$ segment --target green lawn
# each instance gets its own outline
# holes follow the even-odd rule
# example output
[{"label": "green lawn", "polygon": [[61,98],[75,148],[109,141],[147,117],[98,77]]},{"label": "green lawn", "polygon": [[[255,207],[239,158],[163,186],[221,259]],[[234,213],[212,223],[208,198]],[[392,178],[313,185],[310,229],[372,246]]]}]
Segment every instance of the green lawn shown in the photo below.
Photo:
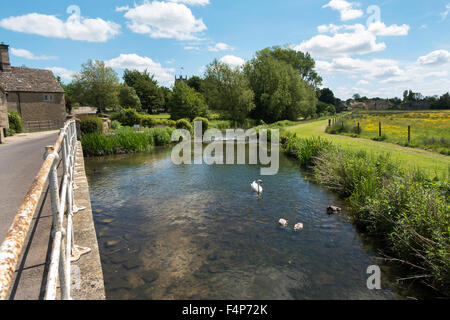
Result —
[{"label": "green lawn", "polygon": [[[382,131],[382,136],[385,141],[399,144],[405,146],[422,147],[420,148],[436,151],[445,155],[450,155],[450,110],[403,111],[362,111],[356,112],[340,120],[331,130],[339,130],[340,134],[353,135],[358,132],[357,127],[359,122],[361,131],[358,137],[365,138],[379,138],[379,123],[381,123]],[[411,139],[408,143],[408,125],[411,129]],[[342,130],[341,123],[344,119],[345,129]]]},{"label": "green lawn", "polygon": [[346,136],[336,135],[331,135],[324,132],[328,124],[328,120],[321,120],[319,121],[309,122],[286,128],[288,130],[298,134],[298,136],[305,137],[319,136],[330,140],[345,149],[353,151],[358,151],[363,150],[369,153],[376,154],[384,154],[388,153],[392,159],[400,161],[406,168],[418,168],[423,170],[432,177],[438,176],[448,178],[450,167],[450,156],[441,155],[441,154],[416,148],[403,147],[392,143],[374,141],[369,139],[358,138],[354,138]]}]

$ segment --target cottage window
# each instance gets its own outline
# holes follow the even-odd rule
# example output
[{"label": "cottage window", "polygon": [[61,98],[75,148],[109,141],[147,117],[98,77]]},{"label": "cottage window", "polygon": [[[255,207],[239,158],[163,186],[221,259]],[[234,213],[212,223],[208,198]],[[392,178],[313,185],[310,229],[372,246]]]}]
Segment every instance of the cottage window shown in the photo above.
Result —
[{"label": "cottage window", "polygon": [[51,95],[44,95],[44,101],[47,102],[52,102],[53,100],[53,96]]}]

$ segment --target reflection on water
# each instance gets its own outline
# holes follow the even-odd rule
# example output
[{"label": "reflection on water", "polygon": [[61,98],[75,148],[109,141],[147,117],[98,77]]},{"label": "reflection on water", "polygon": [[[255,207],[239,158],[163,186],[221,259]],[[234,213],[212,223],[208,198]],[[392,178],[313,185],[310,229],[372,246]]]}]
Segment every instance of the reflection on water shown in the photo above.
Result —
[{"label": "reflection on water", "polygon": [[[108,299],[392,299],[399,298],[384,280],[382,290],[367,290],[367,266],[377,263],[373,255],[364,248],[361,240],[345,217],[345,213],[328,216],[325,208],[331,204],[345,207],[333,194],[320,187],[305,180],[294,162],[280,154],[280,170],[278,175],[264,177],[264,195],[260,200],[251,192],[250,183],[260,177],[260,167],[252,165],[172,165],[169,149],[159,149],[151,154],[117,156],[86,160],[91,196],[100,248]],[[304,230],[294,233],[293,226],[300,221],[304,224]],[[285,229],[277,225],[280,218],[288,220],[289,226]]]}]

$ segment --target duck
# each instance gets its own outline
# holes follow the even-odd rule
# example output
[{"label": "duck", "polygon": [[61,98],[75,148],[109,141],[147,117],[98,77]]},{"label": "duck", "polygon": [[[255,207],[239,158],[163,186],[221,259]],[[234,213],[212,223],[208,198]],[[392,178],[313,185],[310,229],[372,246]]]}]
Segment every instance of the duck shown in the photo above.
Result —
[{"label": "duck", "polygon": [[263,193],[263,189],[262,187],[263,181],[261,180],[256,180],[258,181],[254,181],[251,185],[252,190],[259,195],[261,195]]},{"label": "duck", "polygon": [[303,229],[304,227],[303,223],[297,223],[294,227],[294,231],[299,231]]},{"label": "duck", "polygon": [[279,222],[280,226],[285,227],[289,224],[288,223],[287,220],[283,219],[280,219]]}]

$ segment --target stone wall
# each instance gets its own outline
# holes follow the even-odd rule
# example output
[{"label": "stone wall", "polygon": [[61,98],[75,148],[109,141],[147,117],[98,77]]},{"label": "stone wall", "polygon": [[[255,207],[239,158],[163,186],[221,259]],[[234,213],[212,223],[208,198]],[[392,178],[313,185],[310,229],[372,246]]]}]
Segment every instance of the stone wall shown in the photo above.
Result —
[{"label": "stone wall", "polygon": [[[21,114],[25,130],[31,131],[36,130],[58,129],[63,126],[66,118],[65,98],[63,93],[41,93],[23,92],[19,93],[9,92],[7,98],[8,110],[13,110],[18,112]],[[48,102],[44,101],[44,95],[49,95],[53,96],[53,100]]]},{"label": "stone wall", "polygon": [[9,128],[8,116],[7,111],[7,107],[6,96],[0,89],[0,128]]}]

